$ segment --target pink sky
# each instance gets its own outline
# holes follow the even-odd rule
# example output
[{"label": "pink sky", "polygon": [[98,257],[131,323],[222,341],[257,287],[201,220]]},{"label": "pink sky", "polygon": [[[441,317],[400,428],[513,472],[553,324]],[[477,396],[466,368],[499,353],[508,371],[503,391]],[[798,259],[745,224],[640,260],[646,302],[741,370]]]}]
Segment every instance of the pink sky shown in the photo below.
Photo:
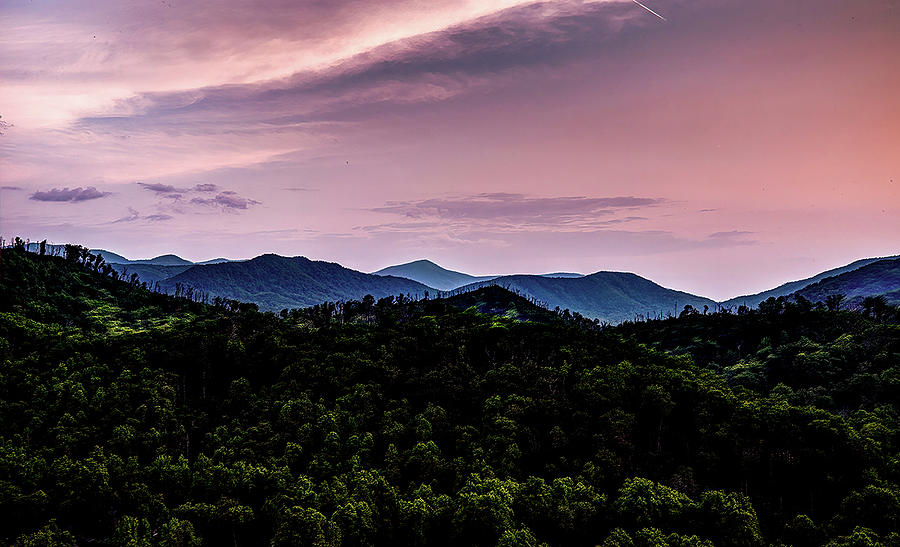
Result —
[{"label": "pink sky", "polygon": [[183,1],[5,1],[0,16],[0,115],[9,125],[0,130],[0,233],[110,249],[135,259],[173,252],[189,259],[244,258],[267,252],[330,260],[365,271],[422,257],[471,274],[628,270],[667,286],[719,299],[754,292],[864,257],[900,254],[900,4],[893,0],[720,0],[656,0],[647,4],[668,19],[663,22],[630,1],[490,2],[478,0],[293,2]]}]

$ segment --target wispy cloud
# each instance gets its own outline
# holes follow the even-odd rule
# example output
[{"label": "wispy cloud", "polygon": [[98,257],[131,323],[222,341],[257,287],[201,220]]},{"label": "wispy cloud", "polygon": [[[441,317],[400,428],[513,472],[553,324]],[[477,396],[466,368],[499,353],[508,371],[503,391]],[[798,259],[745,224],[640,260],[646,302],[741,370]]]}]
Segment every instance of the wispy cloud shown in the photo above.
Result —
[{"label": "wispy cloud", "polygon": [[202,183],[194,186],[193,190],[200,192],[215,192],[219,190],[219,188],[216,184],[208,183]]},{"label": "wispy cloud", "polygon": [[18,191],[23,190],[23,188],[16,186],[2,186],[1,188],[0,186],[0,190],[11,191]]},{"label": "wispy cloud", "polygon": [[313,192],[318,191],[318,190],[314,188],[302,187],[286,187],[282,189],[284,190],[294,192]]},{"label": "wispy cloud", "polygon": [[102,192],[91,186],[92,187],[60,188],[55,188],[45,191],[36,191],[29,198],[36,201],[53,202],[79,202],[97,199],[105,197],[111,194],[110,192]]},{"label": "wispy cloud", "polygon": [[262,202],[241,196],[233,191],[224,191],[209,199],[203,198],[192,198],[191,203],[205,206],[220,207],[224,209],[245,210]]},{"label": "wispy cloud", "polygon": [[137,183],[145,189],[159,194],[181,194],[186,192],[186,190],[177,188],[171,185],[164,184],[158,183],[147,183],[139,182]]},{"label": "wispy cloud", "polygon": [[614,2],[561,1],[549,3],[525,3],[424,33],[390,41],[316,68],[307,67],[284,77],[244,83],[198,87],[188,91],[139,93],[120,102],[114,115],[80,119],[76,127],[98,131],[166,131],[171,136],[214,134],[222,136],[224,132],[245,137],[280,129],[283,139],[289,131],[302,133],[318,131],[315,125],[372,119],[415,104],[443,101],[470,92],[504,85],[508,77],[519,78],[523,71],[539,71],[587,59],[627,26],[640,26],[646,23],[637,6]]},{"label": "wispy cloud", "polygon": [[738,238],[754,234],[756,232],[735,230],[729,231],[723,231],[712,233],[708,237],[712,239],[727,239]]},{"label": "wispy cloud", "polygon": [[128,206],[128,214],[111,222],[118,223],[133,222],[143,220],[154,222],[168,220],[174,218],[172,215],[160,213],[157,214],[143,215],[138,211],[132,207]]},{"label": "wispy cloud", "polygon": [[140,217],[140,213],[132,207],[128,207],[128,214],[113,221],[113,223],[132,222],[138,220]]},{"label": "wispy cloud", "polygon": [[634,215],[614,221],[606,218],[619,212],[657,206],[666,203],[666,199],[628,196],[610,197],[534,197],[513,193],[482,193],[467,196],[447,198],[435,198],[417,201],[402,201],[388,202],[384,206],[370,209],[374,212],[392,214],[415,220],[438,219],[445,221],[485,221],[513,226],[563,226],[567,227],[592,226],[643,219]]}]

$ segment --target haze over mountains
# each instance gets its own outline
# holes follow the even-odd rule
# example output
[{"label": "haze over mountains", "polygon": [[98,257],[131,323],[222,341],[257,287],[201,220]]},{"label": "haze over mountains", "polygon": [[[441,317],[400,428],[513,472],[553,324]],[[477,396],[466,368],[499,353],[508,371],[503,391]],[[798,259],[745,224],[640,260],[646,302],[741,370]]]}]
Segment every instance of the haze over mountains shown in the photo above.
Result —
[{"label": "haze over mountains", "polygon": [[[443,291],[450,291],[470,284],[487,281],[501,277],[500,275],[474,276],[444,268],[429,260],[422,259],[398,265],[387,267],[372,273],[376,275],[391,275],[408,278]],[[572,278],[583,277],[582,273],[557,272],[539,275],[543,277],[560,278]]]},{"label": "haze over mountains", "polygon": [[[136,275],[140,281],[170,293],[189,287],[209,295],[255,303],[269,311],[310,306],[327,301],[359,300],[368,293],[377,298],[400,295],[416,298],[435,297],[441,292],[461,293],[492,285],[507,288],[552,309],[558,307],[609,323],[679,314],[687,305],[700,311],[743,306],[754,307],[768,298],[800,294],[814,302],[823,301],[831,294],[844,294],[844,306],[858,306],[866,296],[884,296],[889,303],[900,303],[900,256],[862,259],[842,267],[829,270],[806,279],[790,282],[760,293],[733,298],[720,303],[708,298],[664,287],[633,273],[600,271],[589,275],[562,272],[537,275],[476,276],[444,268],[426,259],[387,267],[370,274],[350,269],[334,263],[267,254],[243,262],[220,258],[194,263],[172,254],[146,259],[132,260],[111,251],[97,249],[90,252],[100,255],[126,278]],[[48,246],[48,253],[62,254],[63,246]],[[29,251],[38,252],[38,244],[28,245]]]},{"label": "haze over mountains", "polygon": [[428,260],[418,260],[408,263],[387,267],[372,273],[375,275],[384,276],[388,275],[402,277],[414,280],[431,287],[445,291],[449,291],[465,285],[481,281],[485,281],[496,278],[498,276],[475,276],[443,268]]}]

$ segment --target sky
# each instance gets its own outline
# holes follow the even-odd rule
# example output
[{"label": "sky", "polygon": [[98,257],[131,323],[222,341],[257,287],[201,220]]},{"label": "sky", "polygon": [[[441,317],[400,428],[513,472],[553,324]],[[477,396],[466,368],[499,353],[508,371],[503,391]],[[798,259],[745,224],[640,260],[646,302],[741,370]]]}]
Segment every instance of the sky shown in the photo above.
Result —
[{"label": "sky", "polygon": [[569,1],[465,0],[276,0],[269,2],[229,0],[0,0],[0,235],[78,243],[139,259],[172,252],[188,259],[247,258],[268,252],[333,261],[365,272],[423,257],[470,274],[631,271],[667,286],[718,299],[755,292],[861,258],[900,254],[900,2],[896,0],[644,0],[663,20],[630,0]]}]

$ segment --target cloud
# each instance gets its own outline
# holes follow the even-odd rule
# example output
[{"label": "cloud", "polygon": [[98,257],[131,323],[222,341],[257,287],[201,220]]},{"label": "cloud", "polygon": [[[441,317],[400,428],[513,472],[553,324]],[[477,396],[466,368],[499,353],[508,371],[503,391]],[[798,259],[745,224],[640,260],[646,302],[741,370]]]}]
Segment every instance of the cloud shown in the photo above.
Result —
[{"label": "cloud", "polygon": [[187,190],[179,189],[171,185],[164,184],[158,183],[146,183],[140,182],[136,184],[138,184],[145,189],[152,191],[158,194],[182,194]]},{"label": "cloud", "polygon": [[118,219],[113,221],[113,223],[132,222],[140,220],[145,220],[153,222],[169,220],[175,217],[171,216],[173,215],[158,213],[159,214],[142,215],[135,209],[129,206],[127,215]]},{"label": "cloud", "polygon": [[113,223],[132,222],[140,218],[140,213],[133,208],[129,206],[127,215],[118,219],[114,220]]},{"label": "cloud", "polygon": [[317,189],[304,187],[284,187],[283,190],[295,192],[313,192],[318,191]]},{"label": "cloud", "polygon": [[194,186],[193,190],[200,192],[215,192],[219,190],[219,188],[216,184],[208,183],[202,183]]},{"label": "cloud", "polygon": [[23,190],[23,188],[16,186],[2,186],[1,188],[0,186],[0,190],[13,191],[18,191]]},{"label": "cloud", "polygon": [[468,92],[504,86],[509,78],[520,79],[524,71],[541,72],[581,61],[590,61],[614,37],[625,29],[649,24],[640,8],[620,2],[583,2],[571,1],[525,3],[428,32],[386,42],[316,68],[302,68],[291,75],[249,83],[233,83],[194,88],[186,91],[140,93],[119,102],[119,111],[111,115],[80,119],[76,126],[83,129],[140,132],[154,129],[175,136],[207,134],[221,135],[223,131],[246,136],[260,132],[271,133],[275,128],[314,129],[316,123],[357,121],[390,114],[395,109],[447,100]]},{"label": "cloud", "polygon": [[254,205],[260,204],[261,202],[248,198],[240,196],[235,191],[222,191],[213,198],[208,199],[200,198],[192,198],[191,203],[200,205],[209,206],[220,207],[224,209],[230,209],[245,210]]},{"label": "cloud", "polygon": [[712,239],[724,239],[737,238],[745,236],[754,234],[756,232],[746,231],[733,230],[731,231],[725,231],[712,233],[708,237]]},{"label": "cloud", "polygon": [[45,191],[38,191],[29,196],[32,200],[48,202],[78,202],[92,200],[102,198],[112,194],[109,192],[102,192],[91,186],[92,187],[61,188],[55,188]]},{"label": "cloud", "polygon": [[[655,206],[666,203],[666,199],[628,196],[612,197],[530,197],[523,194],[509,193],[482,193],[467,196],[448,198],[435,198],[418,201],[402,201],[388,202],[384,206],[370,209],[374,212],[399,215],[409,219],[440,219],[446,221],[472,221],[524,226],[594,226],[613,223],[610,219],[597,217],[607,217],[620,211]],[[642,217],[630,216],[617,222],[642,219]]]}]

